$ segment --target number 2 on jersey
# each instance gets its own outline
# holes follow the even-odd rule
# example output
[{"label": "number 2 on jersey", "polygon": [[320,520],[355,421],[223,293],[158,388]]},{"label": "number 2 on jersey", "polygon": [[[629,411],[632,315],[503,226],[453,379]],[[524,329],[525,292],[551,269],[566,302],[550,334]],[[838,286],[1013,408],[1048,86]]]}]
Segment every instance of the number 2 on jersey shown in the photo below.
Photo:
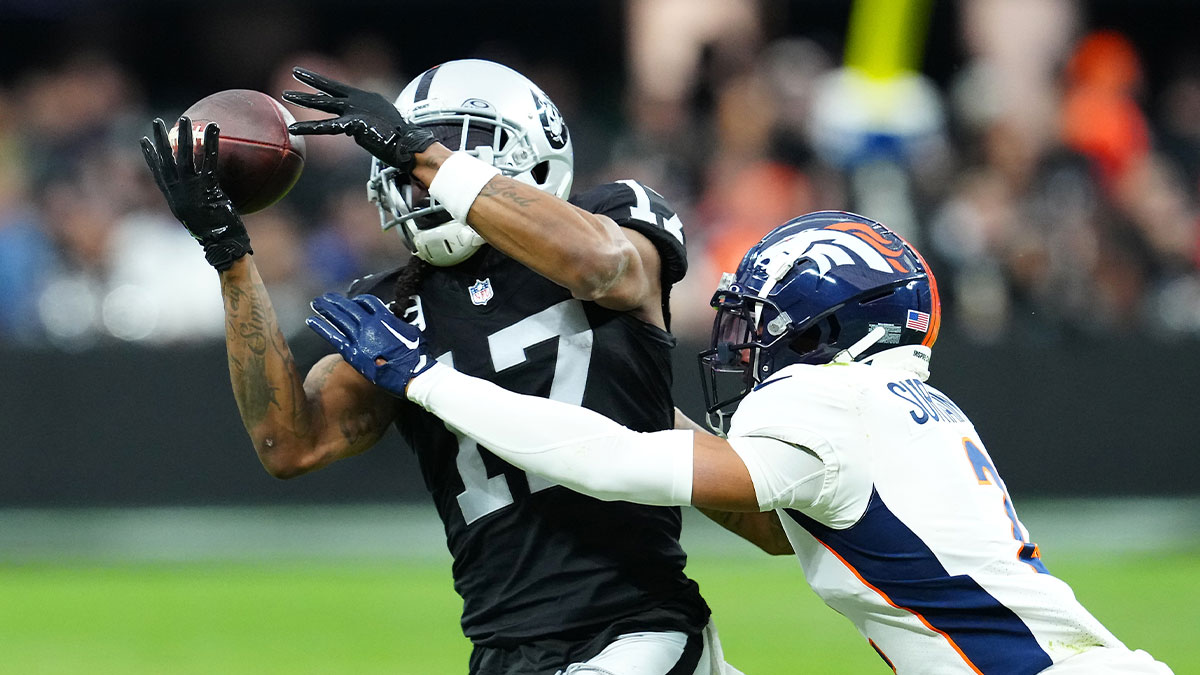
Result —
[{"label": "number 2 on jersey", "polygon": [[1003,482],[990,459],[972,439],[964,437],[962,440],[966,456],[972,467],[980,485],[994,485],[1001,492],[1007,516],[1011,523],[1014,539],[1022,544],[1017,557],[1040,573],[1049,573],[1040,559],[1040,552],[1036,544],[1029,541],[1025,530],[1018,519],[1009,494]]},{"label": "number 2 on jersey", "polygon": [[[557,354],[548,398],[576,405],[582,404],[591,355],[593,335],[580,300],[565,300],[542,311],[527,317],[489,336],[488,341],[491,359],[496,373],[527,361],[525,349],[558,337]],[[505,474],[489,477],[478,445],[474,440],[455,432],[459,440],[456,464],[465,489],[457,498],[467,525],[514,502]],[[545,489],[555,484],[538,475],[526,475],[530,493]],[[452,366],[452,355],[447,354],[443,360]]]}]

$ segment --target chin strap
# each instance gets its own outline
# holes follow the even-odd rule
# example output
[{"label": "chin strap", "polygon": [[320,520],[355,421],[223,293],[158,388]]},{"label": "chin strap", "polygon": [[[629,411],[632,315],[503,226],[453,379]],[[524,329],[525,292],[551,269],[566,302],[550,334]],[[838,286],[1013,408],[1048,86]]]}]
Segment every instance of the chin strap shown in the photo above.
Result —
[{"label": "chin strap", "polygon": [[728,429],[732,418],[732,412],[718,409],[716,410],[706,411],[706,424],[713,433],[719,437],[723,438],[727,438]]}]

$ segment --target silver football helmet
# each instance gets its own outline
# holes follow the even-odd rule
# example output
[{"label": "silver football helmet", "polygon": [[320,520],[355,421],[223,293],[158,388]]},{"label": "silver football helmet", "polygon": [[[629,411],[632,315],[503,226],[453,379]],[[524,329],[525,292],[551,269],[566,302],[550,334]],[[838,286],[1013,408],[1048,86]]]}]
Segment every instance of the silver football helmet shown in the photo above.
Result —
[{"label": "silver football helmet", "polygon": [[[394,103],[407,121],[430,128],[441,143],[452,150],[465,150],[498,168],[505,175],[565,199],[569,194],[573,177],[573,152],[569,132],[557,108],[537,85],[512,69],[490,61],[470,59],[447,62],[430,69],[410,82]],[[485,242],[468,224],[456,221],[416,180],[375,159],[368,184],[368,197],[380,207],[382,229],[396,229],[414,255],[438,267],[454,265],[470,256]]]}]

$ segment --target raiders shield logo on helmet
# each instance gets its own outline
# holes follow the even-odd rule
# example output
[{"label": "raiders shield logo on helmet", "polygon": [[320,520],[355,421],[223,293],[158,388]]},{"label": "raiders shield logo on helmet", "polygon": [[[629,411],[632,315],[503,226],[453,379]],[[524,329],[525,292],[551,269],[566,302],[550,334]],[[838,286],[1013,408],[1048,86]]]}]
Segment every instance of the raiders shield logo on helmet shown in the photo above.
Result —
[{"label": "raiders shield logo on helmet", "polygon": [[542,126],[548,141],[553,149],[561,149],[566,145],[568,137],[568,131],[560,112],[554,104],[544,94],[533,88],[531,92],[537,108]]}]

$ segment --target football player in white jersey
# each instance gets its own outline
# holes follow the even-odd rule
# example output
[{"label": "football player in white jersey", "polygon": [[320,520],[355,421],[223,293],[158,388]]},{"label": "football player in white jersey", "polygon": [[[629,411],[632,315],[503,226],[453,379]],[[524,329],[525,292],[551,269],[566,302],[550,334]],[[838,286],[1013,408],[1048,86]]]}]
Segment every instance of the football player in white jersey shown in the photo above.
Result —
[{"label": "football player in white jersey", "polygon": [[[828,211],[804,215],[775,229],[749,250],[735,274],[726,274],[711,303],[717,311],[711,348],[699,356],[707,372],[710,425],[723,436],[683,429],[650,433],[633,432],[592,411],[541,398],[517,395],[439,364],[423,352],[420,332],[377,307],[373,297],[315,301],[310,325],[370,379],[398,396],[408,397],[509,462],[581,492],[603,499],[745,511],[777,511],[811,587],[832,607],[851,620],[896,673],[1054,674],[1171,673],[1144,651],[1131,651],[1078,603],[1070,587],[1047,571],[972,423],[950,398],[925,383],[941,317],[936,284],[923,259],[909,244],[881,224],[858,215]],[[733,396],[720,396],[721,380],[732,376],[738,383]]]}]

